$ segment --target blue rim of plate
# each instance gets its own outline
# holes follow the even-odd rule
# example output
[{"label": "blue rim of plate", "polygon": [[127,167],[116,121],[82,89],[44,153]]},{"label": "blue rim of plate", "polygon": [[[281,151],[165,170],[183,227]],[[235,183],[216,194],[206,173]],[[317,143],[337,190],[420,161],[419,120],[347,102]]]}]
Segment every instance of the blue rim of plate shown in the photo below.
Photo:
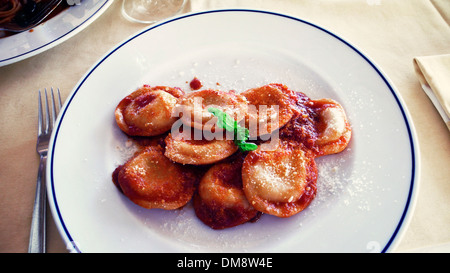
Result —
[{"label": "blue rim of plate", "polygon": [[166,24],[186,18],[205,14],[225,12],[250,12],[267,14],[291,19],[313,27],[335,38],[350,48],[365,60],[377,72],[391,92],[402,114],[408,134],[411,154],[411,158],[412,162],[410,187],[404,209],[397,225],[390,238],[381,251],[383,253],[388,251],[399,234],[407,219],[407,215],[413,204],[413,194],[416,184],[417,174],[418,168],[416,158],[417,154],[416,145],[413,129],[407,113],[399,96],[389,81],[373,62],[359,50],[339,36],[313,23],[288,15],[270,11],[247,9],[219,9],[187,14],[167,20],[143,30],[123,42],[108,53],[96,64],[89,71],[82,79],[68,100],[59,120],[60,120],[54,133],[52,145],[52,151],[50,159],[50,182],[55,210],[60,224],[68,241],[73,244],[71,246],[76,252],[81,252],[73,242],[74,241],[69,231],[65,225],[64,220],[59,209],[55,193],[53,171],[53,162],[56,142],[61,123],[68,108],[72,100],[87,78],[112,54],[126,44],[141,35]]},{"label": "blue rim of plate", "polygon": [[98,12],[102,10],[104,8],[108,7],[115,0],[105,0],[103,4],[91,15],[78,25],[69,31],[47,43],[40,46],[29,51],[10,57],[4,59],[0,59],[0,66],[11,64],[18,61],[22,60],[24,60],[20,58],[27,55],[30,55],[27,57],[31,57],[35,55],[41,51],[45,51],[46,49],[50,49],[49,45],[53,45],[55,46],[62,42],[67,36],[77,30],[77,31],[81,28],[86,26],[86,22],[90,21],[93,17],[97,16]]}]

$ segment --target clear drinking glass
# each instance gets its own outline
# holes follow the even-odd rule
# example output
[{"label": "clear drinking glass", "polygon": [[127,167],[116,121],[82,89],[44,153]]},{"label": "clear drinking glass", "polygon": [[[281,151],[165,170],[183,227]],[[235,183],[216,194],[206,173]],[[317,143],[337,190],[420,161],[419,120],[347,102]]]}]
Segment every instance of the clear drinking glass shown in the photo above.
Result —
[{"label": "clear drinking glass", "polygon": [[122,13],[124,17],[131,21],[149,24],[175,15],[179,13],[183,8],[187,0],[123,0]]}]

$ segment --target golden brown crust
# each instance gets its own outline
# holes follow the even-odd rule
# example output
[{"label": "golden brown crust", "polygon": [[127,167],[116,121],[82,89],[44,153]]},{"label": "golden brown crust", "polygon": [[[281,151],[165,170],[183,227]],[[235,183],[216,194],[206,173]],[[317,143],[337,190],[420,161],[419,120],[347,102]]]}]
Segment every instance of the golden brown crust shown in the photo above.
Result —
[{"label": "golden brown crust", "polygon": [[[295,107],[297,98],[295,92],[289,89],[285,85],[279,84],[270,84],[247,90],[241,93],[248,100],[249,108],[246,118],[246,126],[249,130],[250,136],[255,137],[270,133],[284,126],[293,116],[295,112]],[[278,108],[278,112],[274,110]]]},{"label": "golden brown crust", "polygon": [[225,112],[231,116],[238,122],[244,118],[247,111],[247,101],[244,97],[232,91],[227,92],[223,91],[208,89],[192,92],[191,92],[180,98],[177,108],[177,112],[181,115],[180,120],[186,125],[197,129],[210,131],[221,130],[223,128],[216,128],[215,124],[217,119],[208,110],[209,107],[215,107]]},{"label": "golden brown crust", "polygon": [[[196,215],[204,223],[214,229],[230,228],[255,219],[264,213],[280,217],[289,217],[303,211],[315,197],[318,171],[315,162],[316,157],[340,152],[346,148],[353,134],[344,109],[338,102],[330,99],[313,100],[301,92],[295,92],[281,84],[269,84],[256,88],[250,89],[238,95],[232,91],[226,92],[208,89],[184,94],[180,89],[161,86],[154,87],[144,86],[123,99],[117,107],[115,113],[118,126],[126,133],[133,137],[140,150],[124,164],[116,168],[112,175],[114,184],[133,202],[145,208],[177,209],[183,206],[192,199]],[[220,128],[215,128],[216,118],[207,110],[210,106],[221,109],[237,120],[243,119],[252,136],[257,136],[258,150],[241,153],[231,137]],[[259,106],[277,106],[279,112],[266,115]],[[264,142],[262,134],[279,134],[279,139]],[[184,125],[181,132],[176,132],[174,122],[178,119],[172,113],[182,113],[177,125]],[[194,111],[196,105],[194,99],[201,99],[198,111]],[[256,129],[251,123],[256,121]],[[265,126],[266,131],[258,130]]]},{"label": "golden brown crust", "polygon": [[352,130],[343,107],[336,101],[329,99],[321,99],[319,100],[306,100],[302,103],[298,104],[297,111],[293,118],[279,131],[280,137],[283,141],[293,143],[291,144],[301,146],[305,149],[315,152],[315,156],[322,156],[341,152],[346,148],[351,138]]},{"label": "golden brown crust", "polygon": [[237,160],[232,162],[217,164],[211,167],[202,178],[198,188],[198,192],[194,198],[194,207],[197,217],[204,223],[214,229],[223,229],[239,225],[249,221],[257,216],[258,212],[248,202],[242,188],[242,179],[241,174],[242,160]]},{"label": "golden brown crust", "polygon": [[126,197],[138,205],[148,209],[157,208],[169,210],[179,208],[183,206],[190,201],[194,193],[198,178],[196,172],[188,166],[184,166],[173,162],[164,156],[162,148],[154,146],[149,146],[138,152],[124,164],[116,169],[113,175],[113,180]]},{"label": "golden brown crust", "polygon": [[351,138],[352,130],[344,109],[338,102],[330,99],[313,100],[312,102],[315,106],[318,113],[317,127],[318,129],[318,135],[316,143],[319,151],[318,156],[320,156],[342,152],[347,146]]},{"label": "golden brown crust", "polygon": [[185,137],[187,136],[184,132],[176,135],[171,133],[166,137],[165,142],[166,145],[165,156],[175,162],[183,164],[201,165],[212,164],[220,161],[230,156],[236,152],[239,148],[234,144],[233,140],[221,139],[204,140],[204,139],[197,140],[191,135],[190,139]]},{"label": "golden brown crust", "polygon": [[150,87],[148,86],[143,86],[120,101],[115,111],[115,115],[116,123],[122,131],[131,136],[153,136],[161,134],[168,131],[177,119],[173,114],[174,109],[176,105],[177,100],[183,93],[180,89],[171,87],[161,86]]},{"label": "golden brown crust", "polygon": [[289,217],[301,211],[308,206],[314,197],[316,191],[317,169],[312,155],[307,153],[298,147],[293,147],[283,142],[276,150],[270,151],[263,151],[259,149],[248,153],[244,161],[242,171],[243,187],[246,195],[251,205],[261,212],[281,217]]}]

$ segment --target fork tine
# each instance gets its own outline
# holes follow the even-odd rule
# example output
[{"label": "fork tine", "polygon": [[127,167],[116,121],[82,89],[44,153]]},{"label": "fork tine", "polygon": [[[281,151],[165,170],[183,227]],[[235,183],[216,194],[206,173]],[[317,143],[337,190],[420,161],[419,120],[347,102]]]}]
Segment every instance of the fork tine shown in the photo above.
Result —
[{"label": "fork tine", "polygon": [[48,133],[50,129],[50,113],[49,109],[48,100],[47,90],[45,87],[45,106],[46,110],[45,117],[45,126],[44,133]]},{"label": "fork tine", "polygon": [[52,96],[52,127],[55,125],[59,110],[60,110],[62,105],[61,100],[60,91],[58,87],[57,92],[57,104],[55,101],[55,96],[53,88],[51,88]]},{"label": "fork tine", "polygon": [[41,90],[39,90],[38,97],[38,130],[38,135],[41,135],[43,131],[43,122],[42,107]]},{"label": "fork tine", "polygon": [[58,99],[59,111],[61,109],[62,105],[60,91],[59,87],[57,90],[58,94]]},{"label": "fork tine", "polygon": [[52,128],[55,123],[56,119],[56,106],[54,92],[53,87],[51,88],[52,102]]}]

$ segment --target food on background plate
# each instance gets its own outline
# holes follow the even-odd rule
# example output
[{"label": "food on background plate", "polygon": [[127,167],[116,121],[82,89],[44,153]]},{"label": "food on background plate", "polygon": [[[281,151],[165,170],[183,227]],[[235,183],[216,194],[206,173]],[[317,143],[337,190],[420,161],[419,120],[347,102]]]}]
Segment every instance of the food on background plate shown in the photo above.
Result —
[{"label": "food on background plate", "polygon": [[[35,14],[36,9],[38,9],[52,3],[48,0],[0,0],[0,26],[5,26],[11,24],[23,27],[29,26],[29,21]],[[50,14],[48,14],[40,24],[44,23],[50,19],[56,16],[70,7],[70,6],[76,4],[69,1],[61,1],[58,6],[56,6]],[[6,31],[0,30],[0,39],[5,37],[9,37],[20,32],[12,31]],[[32,32],[33,28],[26,31]]]},{"label": "food on background plate", "polygon": [[[344,151],[351,139],[351,127],[342,106],[336,101],[329,99],[312,100],[304,93],[292,90],[282,84],[274,83],[238,92],[206,89],[186,92],[174,87],[151,87],[147,85],[126,96],[117,106],[115,116],[119,128],[131,138],[138,136],[141,149],[130,159],[114,171],[113,180],[120,191],[132,201],[145,208],[177,209],[192,201],[197,218],[213,229],[224,229],[255,221],[264,214],[285,218],[295,215],[307,208],[316,195],[318,173],[315,158]],[[141,141],[151,136],[159,137],[160,141]]]}]

